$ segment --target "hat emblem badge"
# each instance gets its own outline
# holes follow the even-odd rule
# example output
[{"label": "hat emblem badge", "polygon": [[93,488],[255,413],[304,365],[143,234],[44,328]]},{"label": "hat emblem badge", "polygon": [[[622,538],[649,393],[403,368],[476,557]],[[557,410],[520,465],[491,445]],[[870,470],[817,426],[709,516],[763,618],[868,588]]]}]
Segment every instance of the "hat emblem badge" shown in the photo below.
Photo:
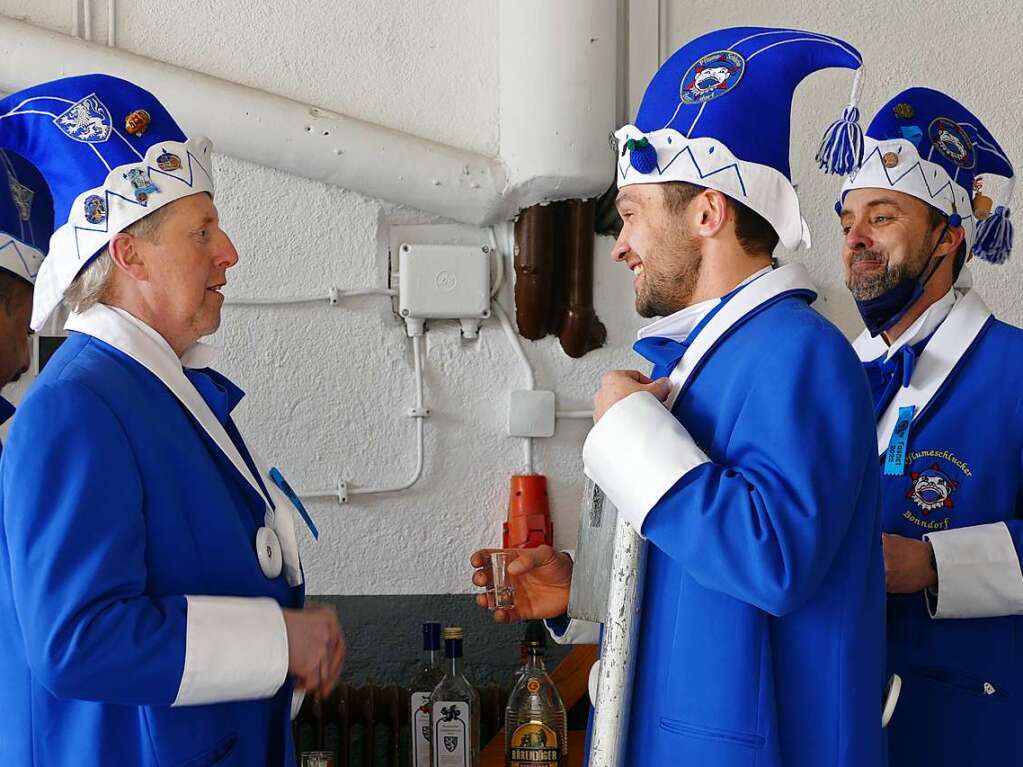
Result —
[{"label": "hat emblem badge", "polygon": [[973,168],[977,162],[973,143],[961,125],[949,118],[943,117],[938,117],[930,123],[928,130],[929,136],[936,150],[947,159],[957,166],[966,169]]},{"label": "hat emblem badge", "polygon": [[745,70],[746,63],[744,57],[733,51],[723,50],[708,54],[698,59],[683,76],[680,91],[680,100],[686,104],[702,104],[730,92],[739,82]]},{"label": "hat emblem badge", "polygon": [[84,143],[102,143],[108,140],[112,131],[111,113],[95,94],[90,94],[74,104],[54,119],[54,125],[66,135],[74,140]]}]

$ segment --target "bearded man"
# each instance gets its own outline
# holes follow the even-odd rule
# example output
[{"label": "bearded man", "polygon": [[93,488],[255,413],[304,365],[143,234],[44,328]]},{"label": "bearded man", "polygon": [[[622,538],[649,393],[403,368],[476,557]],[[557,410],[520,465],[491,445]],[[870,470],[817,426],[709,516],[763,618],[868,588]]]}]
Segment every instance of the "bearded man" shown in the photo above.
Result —
[{"label": "bearded man", "polygon": [[[1008,206],[1014,172],[1005,152],[976,115],[946,94],[919,86],[897,94],[878,112],[867,131],[865,161],[861,170],[843,186],[839,209],[843,233],[846,280],[867,327],[855,344],[872,384],[882,476],[882,516],[888,603],[888,663],[903,680],[902,695],[889,732],[890,764],[904,766],[1017,763],[1023,750],[1023,703],[1015,691],[1023,688],[1019,638],[1023,633],[1023,575],[1020,564],[1023,530],[1023,430],[1019,400],[1023,385],[1023,331],[995,318],[975,289],[953,287],[971,257],[1002,264],[1012,248]],[[921,730],[919,712],[938,707],[944,726]]]}]

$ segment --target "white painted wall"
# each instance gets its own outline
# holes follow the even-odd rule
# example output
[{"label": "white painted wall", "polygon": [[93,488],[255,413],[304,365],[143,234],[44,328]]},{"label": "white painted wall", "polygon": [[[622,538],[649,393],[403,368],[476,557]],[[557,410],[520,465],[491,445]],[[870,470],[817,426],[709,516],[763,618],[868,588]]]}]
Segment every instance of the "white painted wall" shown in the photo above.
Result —
[{"label": "white painted wall", "polygon": [[[263,3],[202,0],[119,0],[118,43],[126,49],[475,151],[495,154],[498,146],[497,0],[411,0],[369,3],[346,0]],[[441,325],[429,333],[425,388],[433,416],[428,422],[425,477],[410,493],[349,504],[317,503],[309,506],[323,533],[317,544],[302,533],[310,593],[371,594],[469,592],[467,557],[477,547],[498,544],[510,475],[521,469],[521,443],[505,436],[506,394],[523,380],[519,365],[496,323],[487,323],[478,343],[464,344],[455,325]],[[413,424],[403,413],[412,402],[411,349],[385,298],[360,298],[337,308],[229,308],[217,340],[225,350],[220,368],[250,393],[237,412],[243,431],[277,461],[296,487],[331,487],[339,474],[363,485],[403,478],[411,467]],[[867,113],[904,85],[922,83],[953,90],[991,125],[1009,153],[1023,158],[1021,129],[1012,118],[1023,61],[1016,51],[1023,21],[989,0],[964,6],[943,0],[914,12],[908,25],[889,2],[758,3],[721,0],[712,7],[668,2],[666,36],[675,46],[723,24],[793,25],[842,35],[859,46],[869,62],[864,107]],[[393,223],[429,223],[428,216],[222,156],[217,158],[218,204],[243,260],[229,275],[231,296],[289,296],[342,287],[385,286],[387,227]],[[851,334],[859,322],[839,280],[837,224],[831,206],[838,183],[817,173],[812,160],[820,134],[842,108],[850,81],[847,71],[820,74],[797,93],[793,167],[816,243],[814,253],[790,256],[808,264],[822,287],[821,308]],[[524,344],[536,366],[538,387],[557,390],[560,408],[584,409],[603,369],[637,364],[628,348],[641,321],[632,312],[631,282],[623,268],[608,261],[610,241],[598,241],[596,304],[609,330],[609,346],[576,362],[563,355],[555,339]],[[582,481],[579,451],[588,424],[566,420],[552,440],[537,440],[536,465],[550,481],[558,544],[572,546]],[[973,270],[980,288],[1003,317],[1023,321],[1017,294],[1019,259],[1003,269],[981,265]],[[67,0],[0,0],[0,13],[66,32],[72,24]],[[635,47],[658,7],[652,0],[630,0],[645,15],[630,26]],[[96,40],[105,40],[105,1],[94,0]],[[634,48],[632,60],[649,67],[649,48]],[[460,237],[483,244],[485,233],[463,228]],[[509,284],[503,300],[511,308]]]}]

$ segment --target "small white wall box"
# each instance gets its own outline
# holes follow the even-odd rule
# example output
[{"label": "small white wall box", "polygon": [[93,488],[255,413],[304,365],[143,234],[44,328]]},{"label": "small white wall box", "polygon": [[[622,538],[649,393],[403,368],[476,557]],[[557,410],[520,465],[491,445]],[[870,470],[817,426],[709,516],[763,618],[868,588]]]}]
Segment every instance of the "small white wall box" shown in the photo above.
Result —
[{"label": "small white wall box", "polygon": [[509,402],[508,431],[510,436],[548,438],[553,436],[555,432],[556,405],[554,392],[542,390],[513,390],[510,394]]},{"label": "small white wall box", "polygon": [[435,245],[403,243],[399,249],[399,312],[404,319],[484,319],[490,316],[490,248],[482,246]]}]

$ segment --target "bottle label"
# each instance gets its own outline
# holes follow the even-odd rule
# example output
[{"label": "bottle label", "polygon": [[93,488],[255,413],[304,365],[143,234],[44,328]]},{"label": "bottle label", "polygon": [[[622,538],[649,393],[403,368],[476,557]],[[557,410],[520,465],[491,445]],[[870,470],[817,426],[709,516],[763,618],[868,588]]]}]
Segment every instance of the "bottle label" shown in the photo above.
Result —
[{"label": "bottle label", "polygon": [[413,692],[410,697],[413,767],[431,767],[430,743],[431,739],[430,708],[431,692]]},{"label": "bottle label", "polygon": [[512,767],[558,767],[559,761],[559,747],[557,735],[554,730],[541,722],[531,721],[521,725],[514,730],[509,741],[508,764]]},{"label": "bottle label", "polygon": [[471,729],[469,705],[466,701],[438,701],[432,703],[433,736],[432,740],[434,760],[434,767],[471,767],[472,760],[471,745]]}]

